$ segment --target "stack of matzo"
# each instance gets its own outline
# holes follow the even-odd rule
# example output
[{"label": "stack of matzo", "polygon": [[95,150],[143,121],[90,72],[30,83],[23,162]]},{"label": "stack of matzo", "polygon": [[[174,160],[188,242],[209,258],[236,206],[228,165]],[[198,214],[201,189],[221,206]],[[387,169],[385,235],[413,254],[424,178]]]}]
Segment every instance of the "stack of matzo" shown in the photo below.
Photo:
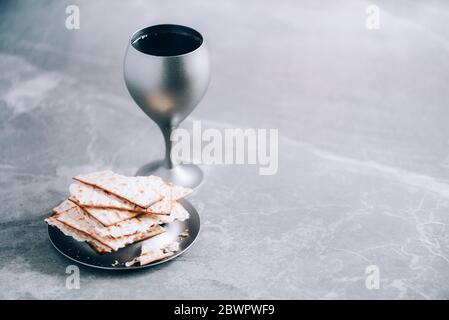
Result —
[{"label": "stack of matzo", "polygon": [[[164,233],[165,229],[161,225],[178,220],[182,221],[189,218],[189,214],[178,201],[193,192],[189,189],[170,184],[155,176],[141,177],[127,177],[108,171],[102,171],[73,177],[76,182],[70,185],[70,197],[54,209],[51,217],[45,220],[48,224],[57,227],[66,235],[71,236],[79,241],[85,241],[96,251],[100,253],[115,251],[133,243]],[[157,255],[160,259],[175,251],[176,244],[173,244],[169,250],[163,247],[165,255]]]}]

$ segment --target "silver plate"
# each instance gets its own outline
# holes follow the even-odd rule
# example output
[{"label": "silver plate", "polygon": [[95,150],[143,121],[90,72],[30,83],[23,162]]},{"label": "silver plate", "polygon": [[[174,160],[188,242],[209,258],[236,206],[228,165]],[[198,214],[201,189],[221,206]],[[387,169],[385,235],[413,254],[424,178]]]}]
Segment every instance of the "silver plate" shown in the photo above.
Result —
[{"label": "silver plate", "polygon": [[[172,260],[186,251],[193,244],[199,233],[200,229],[200,218],[195,208],[187,200],[181,200],[180,202],[190,214],[190,218],[184,221],[176,221],[163,226],[169,238],[180,243],[180,250],[170,257],[142,266],[136,264],[126,268],[125,263],[140,255],[142,242],[138,242],[111,253],[96,253],[86,242],[80,242],[69,236],[64,235],[60,230],[52,226],[48,226],[48,232],[49,238],[54,247],[64,256],[80,264],[95,268],[111,270],[132,270],[146,268],[153,266]],[[188,237],[182,237],[179,235],[188,229]]]}]

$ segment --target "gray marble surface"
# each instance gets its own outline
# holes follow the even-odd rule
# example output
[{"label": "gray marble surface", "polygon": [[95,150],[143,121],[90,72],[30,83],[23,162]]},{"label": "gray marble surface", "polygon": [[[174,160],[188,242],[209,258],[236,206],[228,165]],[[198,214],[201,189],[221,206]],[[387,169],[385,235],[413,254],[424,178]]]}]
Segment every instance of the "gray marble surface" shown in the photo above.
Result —
[{"label": "gray marble surface", "polygon": [[[449,299],[449,92],[449,34],[447,1],[378,1],[381,29],[373,31],[365,28],[366,8],[372,1],[227,1],[214,4],[210,1],[76,1],[81,11],[81,30],[67,30],[64,25],[66,1],[0,1],[0,298],[13,299],[109,298],[184,299],[196,298],[377,299]],[[201,119],[205,127],[279,128],[279,172],[273,176],[259,176],[256,166],[203,166],[207,179],[191,200],[202,217],[202,231],[194,248],[173,262],[143,272],[111,273],[81,268],[81,289],[67,290],[65,268],[71,263],[51,248],[43,221],[50,209],[66,197],[72,174],[108,168],[132,175],[140,165],[162,156],[163,142],[155,124],[138,109],[129,96],[123,83],[122,63],[128,37],[138,27],[162,22],[174,22],[199,28],[207,37],[212,57],[213,77],[206,97],[183,126],[190,129],[193,119]],[[380,270],[380,288],[367,290],[365,270],[372,264]]]}]

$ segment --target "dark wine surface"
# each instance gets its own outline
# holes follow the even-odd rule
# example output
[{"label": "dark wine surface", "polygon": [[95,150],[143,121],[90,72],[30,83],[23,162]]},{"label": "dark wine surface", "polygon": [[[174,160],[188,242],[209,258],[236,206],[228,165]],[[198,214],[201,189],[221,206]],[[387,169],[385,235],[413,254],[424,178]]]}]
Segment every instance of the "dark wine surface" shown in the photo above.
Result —
[{"label": "dark wine surface", "polygon": [[173,56],[185,54],[193,51],[201,45],[202,39],[191,34],[173,31],[161,31],[142,35],[132,42],[133,47],[143,53],[158,56]]}]

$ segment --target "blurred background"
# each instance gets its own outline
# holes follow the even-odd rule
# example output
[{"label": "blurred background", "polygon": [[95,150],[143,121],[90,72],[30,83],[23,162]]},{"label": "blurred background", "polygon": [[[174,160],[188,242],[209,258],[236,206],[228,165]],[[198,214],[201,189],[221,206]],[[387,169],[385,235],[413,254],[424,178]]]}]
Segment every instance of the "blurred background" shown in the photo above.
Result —
[{"label": "blurred background", "polygon": [[[8,298],[133,298],[400,298],[449,298],[449,237],[447,231],[449,200],[449,92],[449,2],[433,0],[427,1],[219,1],[62,1],[0,0],[0,271],[1,297]],[[42,221],[52,207],[65,198],[71,175],[108,168],[131,175],[140,165],[163,156],[163,140],[155,124],[135,105],[124,86],[122,65],[127,42],[135,29],[158,23],[184,24],[199,30],[207,40],[212,61],[212,80],[206,96],[182,127],[191,128],[191,119],[202,120],[205,127],[279,128],[279,172],[276,176],[260,177],[255,166],[205,166],[206,180],[192,200],[202,215],[203,231],[198,243],[189,253],[168,266],[132,276],[116,276],[83,270],[82,291],[72,292],[64,288],[64,269],[68,263],[50,248]],[[377,290],[367,290],[365,268],[371,264],[380,267],[381,287]],[[73,4],[80,8],[80,30],[66,29],[66,6]],[[367,29],[368,7],[375,5],[379,10],[379,29]],[[154,290],[162,280],[166,286]],[[135,286],[136,279],[145,281]]]}]

